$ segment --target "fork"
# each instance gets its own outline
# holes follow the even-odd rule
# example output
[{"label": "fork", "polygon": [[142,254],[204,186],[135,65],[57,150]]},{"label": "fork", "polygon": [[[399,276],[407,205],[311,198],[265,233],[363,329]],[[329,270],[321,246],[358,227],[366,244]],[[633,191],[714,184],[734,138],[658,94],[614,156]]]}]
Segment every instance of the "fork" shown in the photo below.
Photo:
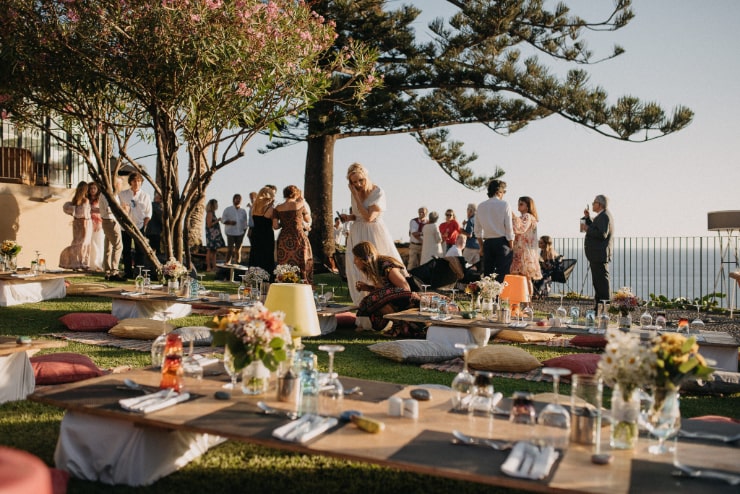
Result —
[{"label": "fork", "polygon": [[680,472],[683,475],[694,478],[702,478],[722,480],[733,486],[740,485],[740,475],[735,475],[713,470],[707,470],[690,466],[682,463],[676,459],[673,459],[673,464]]}]

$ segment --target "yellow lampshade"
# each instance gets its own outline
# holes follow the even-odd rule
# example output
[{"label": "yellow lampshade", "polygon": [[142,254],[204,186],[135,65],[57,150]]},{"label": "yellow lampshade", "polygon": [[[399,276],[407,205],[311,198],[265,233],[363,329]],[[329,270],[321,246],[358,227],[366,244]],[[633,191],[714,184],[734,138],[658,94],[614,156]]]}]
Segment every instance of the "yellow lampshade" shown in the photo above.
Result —
[{"label": "yellow lampshade", "polygon": [[321,334],[320,326],[311,285],[303,284],[279,283],[271,283],[264,305],[269,311],[280,311],[285,313],[284,322],[291,327],[293,338],[316,336]]},{"label": "yellow lampshade", "polygon": [[505,276],[504,280],[507,284],[501,291],[499,297],[501,299],[509,299],[511,304],[518,304],[529,301],[529,294],[527,280],[525,276],[509,274]]}]

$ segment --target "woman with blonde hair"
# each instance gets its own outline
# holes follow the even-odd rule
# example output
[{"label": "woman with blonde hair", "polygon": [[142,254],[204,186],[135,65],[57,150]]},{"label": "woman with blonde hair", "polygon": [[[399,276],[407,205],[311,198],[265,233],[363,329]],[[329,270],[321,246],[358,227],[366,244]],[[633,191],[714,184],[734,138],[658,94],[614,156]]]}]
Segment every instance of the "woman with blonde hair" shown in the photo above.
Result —
[{"label": "woman with blonde hair", "polygon": [[513,247],[513,258],[510,273],[525,276],[527,279],[529,294],[533,296],[533,287],[532,280],[538,280],[542,278],[539,260],[537,229],[538,218],[535,204],[533,199],[527,196],[521,196],[518,201],[518,209],[520,216],[518,217],[512,213],[512,220],[515,237]]},{"label": "woman with blonde hair", "polygon": [[205,229],[206,239],[206,271],[209,272],[215,271],[216,267],[216,255],[219,248],[225,247],[225,243],[220,226],[220,219],[217,215],[218,203],[216,199],[210,199],[206,206],[206,225]]},{"label": "woman with blonde hair", "polygon": [[300,190],[294,185],[289,185],[283,189],[284,201],[273,208],[272,220],[273,230],[281,229],[277,241],[277,264],[287,264],[298,266],[301,271],[301,275],[308,283],[312,283],[313,269],[313,258],[311,246],[304,228],[304,223],[311,223],[311,218],[301,197]]},{"label": "woman with blonde hair", "polygon": [[272,226],[272,221],[274,208],[275,192],[271,187],[265,186],[260,189],[252,205],[252,218],[253,222],[249,261],[249,266],[256,266],[263,269],[272,276],[275,268],[275,243],[274,232]]},{"label": "woman with blonde hair", "polygon": [[349,288],[353,303],[358,304],[364,296],[363,290],[357,290],[357,282],[363,280],[364,276],[354,263],[353,247],[361,242],[368,242],[374,245],[380,255],[385,255],[393,258],[401,262],[401,258],[390,233],[382,218],[383,213],[386,208],[385,192],[370,180],[367,170],[360,163],[354,163],[348,168],[347,175],[348,185],[351,195],[352,214],[346,214],[340,215],[342,221],[352,221],[347,240],[346,268]]},{"label": "woman with blonde hair", "polygon": [[73,217],[72,227],[73,237],[71,245],[67,247],[61,252],[60,257],[59,266],[66,269],[85,270],[89,269],[89,260],[92,228],[91,227],[91,212],[90,203],[87,197],[88,193],[88,183],[83,181],[79,183],[76,189],[72,200],[63,205],[63,211]]},{"label": "woman with blonde hair", "polygon": [[[364,241],[356,244],[352,249],[354,265],[365,277],[368,281],[356,281],[355,288],[361,292],[367,292],[366,296],[361,299],[357,313],[359,326],[363,329],[369,329],[368,326],[377,331],[383,331],[389,323],[383,319],[386,314],[402,311],[418,305],[419,299],[418,295],[412,292],[407,279],[409,275],[403,263],[394,257],[379,254],[375,247],[369,242]],[[393,331],[390,335],[396,336],[407,330],[401,324],[400,329]],[[369,318],[370,325],[363,325],[363,318]]]}]

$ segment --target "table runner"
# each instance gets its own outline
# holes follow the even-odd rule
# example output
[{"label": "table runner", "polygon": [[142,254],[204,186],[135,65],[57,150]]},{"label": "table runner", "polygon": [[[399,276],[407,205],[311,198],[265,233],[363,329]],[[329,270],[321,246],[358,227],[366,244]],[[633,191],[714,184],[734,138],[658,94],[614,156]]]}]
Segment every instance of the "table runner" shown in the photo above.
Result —
[{"label": "table runner", "polygon": [[362,395],[357,394],[344,397],[348,400],[363,401],[365,402],[379,403],[389,398],[406,387],[405,385],[383,382],[366,380],[340,376],[340,380],[345,390],[357,386],[361,387]]},{"label": "table runner", "polygon": [[[395,453],[389,459],[395,461],[433,467],[443,469],[454,469],[461,470],[474,474],[489,476],[506,476],[501,471],[501,467],[511,451],[498,451],[491,448],[454,444],[451,441],[453,437],[450,433],[428,430],[424,430],[405,446]],[[561,454],[547,477],[541,480],[519,480],[547,485],[552,479],[559,465],[563,455]]]},{"label": "table runner", "polygon": [[676,477],[671,474],[676,468],[668,463],[660,463],[644,460],[632,460],[631,464],[630,493],[639,494],[649,493],[696,494],[737,494],[739,486],[732,486],[722,480],[681,477]]}]

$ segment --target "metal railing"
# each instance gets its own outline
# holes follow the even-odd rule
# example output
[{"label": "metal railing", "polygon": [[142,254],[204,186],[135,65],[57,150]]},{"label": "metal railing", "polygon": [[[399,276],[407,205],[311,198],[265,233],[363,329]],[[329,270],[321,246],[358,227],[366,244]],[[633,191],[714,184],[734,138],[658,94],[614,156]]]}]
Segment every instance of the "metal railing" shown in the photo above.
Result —
[{"label": "metal railing", "polygon": [[[733,307],[737,308],[740,289],[732,290],[733,285],[737,286],[735,280],[727,275],[739,268],[738,253],[740,237],[728,233],[712,237],[619,237],[614,239],[614,249],[610,270],[612,291],[624,286],[630,286],[634,293],[644,300],[649,299],[650,294],[663,295],[672,300],[681,296],[693,301],[718,292],[725,296],[716,298],[718,306],[730,308],[730,298],[734,295]],[[566,258],[576,259],[578,264],[565,285],[553,284],[553,292],[574,292],[591,298],[594,294],[590,273],[583,249],[583,237],[577,238],[553,238],[555,249]]]}]

